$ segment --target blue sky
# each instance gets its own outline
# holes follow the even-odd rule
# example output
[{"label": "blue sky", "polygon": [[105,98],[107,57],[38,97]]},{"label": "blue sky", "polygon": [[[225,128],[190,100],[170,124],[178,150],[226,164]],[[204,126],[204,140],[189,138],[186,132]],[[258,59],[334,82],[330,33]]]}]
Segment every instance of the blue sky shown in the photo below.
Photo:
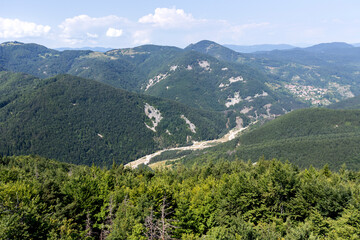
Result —
[{"label": "blue sky", "polygon": [[75,47],[94,46],[117,48],[131,47],[147,43],[183,47],[204,39],[212,40],[222,44],[252,45],[257,44],[275,44],[284,43],[296,45],[313,44],[339,41],[351,43],[360,43],[360,0],[304,0],[300,1],[270,0],[235,1],[225,0],[220,1],[186,0],[179,1],[145,0],[120,1],[110,0],[95,1],[71,0],[54,1],[36,0],[12,0],[2,2],[0,9],[0,42],[10,41],[35,42],[52,48],[61,47]]}]

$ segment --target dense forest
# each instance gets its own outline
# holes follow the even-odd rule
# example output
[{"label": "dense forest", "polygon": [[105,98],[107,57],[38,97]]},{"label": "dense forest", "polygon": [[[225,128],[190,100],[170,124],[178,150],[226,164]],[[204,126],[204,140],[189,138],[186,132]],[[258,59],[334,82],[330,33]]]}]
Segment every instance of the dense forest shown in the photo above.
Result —
[{"label": "dense forest", "polygon": [[[223,113],[192,109],[184,105],[175,102],[138,94],[115,88],[95,81],[67,75],[59,75],[55,77],[46,79],[39,79],[28,75],[5,72],[0,72],[0,154],[7,155],[35,154],[67,162],[90,165],[94,163],[99,166],[104,165],[110,166],[113,160],[119,163],[126,163],[156,150],[172,146],[188,144],[189,140],[200,140],[216,138],[226,131],[226,122],[231,128],[235,123],[235,118],[240,114],[227,113],[228,117]],[[154,132],[144,124],[151,125],[153,120],[145,114],[144,107],[147,103],[159,110],[162,118]],[[181,115],[185,116],[196,126],[196,131],[192,132]]]},{"label": "dense forest", "polygon": [[[138,92],[154,96],[173,100],[196,108],[217,111],[232,109],[241,110],[248,107],[247,115],[255,117],[259,115],[279,115],[291,110],[308,106],[308,104],[296,100],[287,92],[277,92],[267,86],[268,76],[249,66],[220,61],[212,56],[195,51],[189,48],[183,49],[174,47],[150,45],[139,46],[134,48],[116,49],[103,53],[99,52],[67,50],[62,52],[50,49],[40,45],[15,42],[8,42],[0,45],[0,65],[8,71],[28,73],[40,78],[47,78],[62,74],[68,74],[98,81],[119,88],[134,92]],[[236,92],[243,101],[228,106],[224,105],[233,97]],[[269,109],[263,107],[268,104],[272,104]],[[261,95],[265,92],[266,96]]]},{"label": "dense forest", "polygon": [[360,110],[337,110],[321,108],[310,108],[297,110],[268,122],[261,126],[255,126],[232,141],[217,146],[206,150],[195,152],[184,158],[180,161],[189,166],[194,165],[200,165],[211,162],[220,162],[226,160],[242,160],[255,162],[263,156],[267,159],[275,158],[283,160],[288,160],[293,163],[302,168],[307,168],[311,165],[320,168],[327,164],[333,170],[339,170],[344,163],[351,169],[356,170],[360,170],[360,148],[358,147],[360,143]]},{"label": "dense forest", "polygon": [[359,56],[360,48],[346,43],[324,43],[305,48],[295,48],[286,50],[264,51],[249,54],[239,53],[214,42],[205,40],[191,45],[186,48],[199,52],[208,54],[220,60],[236,63],[240,63],[253,68],[261,72],[267,76],[266,81],[267,85],[278,93],[283,92],[291,92],[296,99],[307,102],[314,106],[325,105],[343,100],[358,95],[360,91],[358,83],[359,62],[360,60]]},{"label": "dense forest", "polygon": [[110,169],[67,164],[35,156],[0,157],[0,239],[7,239],[241,239],[360,239],[360,172],[350,171],[344,166],[337,172],[330,171],[326,164],[322,169],[309,168],[302,170],[287,162],[260,159],[256,164],[239,161],[231,162],[227,161],[188,168],[180,165],[172,169],[163,169],[155,171],[143,168],[133,170],[114,164]]}]

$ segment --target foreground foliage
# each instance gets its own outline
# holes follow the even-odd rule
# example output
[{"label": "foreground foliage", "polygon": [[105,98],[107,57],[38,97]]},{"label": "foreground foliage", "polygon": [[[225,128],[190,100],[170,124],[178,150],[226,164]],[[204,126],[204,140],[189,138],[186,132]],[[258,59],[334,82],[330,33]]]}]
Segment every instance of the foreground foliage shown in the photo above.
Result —
[{"label": "foreground foliage", "polygon": [[338,172],[331,172],[327,166],[318,171],[312,167],[301,171],[293,165],[275,160],[267,161],[261,160],[255,165],[238,161],[234,162],[221,162],[214,165],[188,168],[179,165],[176,169],[153,171],[145,169],[133,170],[114,165],[110,170],[95,167],[77,166],[32,156],[2,157],[0,161],[0,239],[193,239],[358,239],[360,235],[360,173],[347,170],[343,168]]}]

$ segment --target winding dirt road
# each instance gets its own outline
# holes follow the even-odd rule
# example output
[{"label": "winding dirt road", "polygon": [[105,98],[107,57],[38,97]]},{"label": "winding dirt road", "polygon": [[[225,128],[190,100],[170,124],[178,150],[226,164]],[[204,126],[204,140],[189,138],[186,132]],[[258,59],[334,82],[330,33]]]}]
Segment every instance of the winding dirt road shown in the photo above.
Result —
[{"label": "winding dirt road", "polygon": [[188,146],[171,148],[160,150],[154,153],[147,155],[129,163],[124,166],[127,167],[137,168],[140,164],[144,164],[147,165],[153,157],[160,155],[161,153],[165,151],[178,150],[182,151],[189,150],[198,150],[208,148],[216,145],[222,143],[233,140],[237,135],[239,133],[243,131],[248,128],[251,124],[246,127],[242,128],[235,128],[231,130],[225,135],[221,138],[213,140],[204,141],[198,142],[194,141],[192,146]]}]

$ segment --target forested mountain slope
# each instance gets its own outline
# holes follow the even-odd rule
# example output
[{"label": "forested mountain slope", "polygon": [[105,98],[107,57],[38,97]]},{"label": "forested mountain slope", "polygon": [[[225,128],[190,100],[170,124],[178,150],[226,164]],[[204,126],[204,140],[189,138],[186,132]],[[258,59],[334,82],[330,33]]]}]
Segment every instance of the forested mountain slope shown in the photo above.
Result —
[{"label": "forested mountain slope", "polygon": [[121,49],[116,49],[105,52],[95,52],[88,50],[74,50],[56,51],[37,44],[26,44],[18,42],[7,42],[0,45],[0,66],[9,71],[27,73],[41,78],[45,78],[66,73],[103,82],[113,86],[127,90],[139,92],[148,79],[149,75],[157,73],[163,64],[174,58],[182,49],[171,47],[150,45],[146,45],[133,48]]},{"label": "forested mountain slope", "polygon": [[139,92],[180,102],[196,108],[220,111],[236,109],[237,114],[244,114],[255,119],[262,117],[272,117],[283,114],[293,109],[304,107],[308,105],[296,100],[290,95],[285,92],[275,92],[265,84],[268,80],[266,75],[246,65],[232,64],[228,62],[220,61],[210,55],[200,53],[188,48],[182,49],[174,47],[147,45],[125,49],[115,49],[104,53],[88,51],[58,51],[34,44],[25,44],[17,42],[8,42],[0,45],[0,66],[9,71],[29,73],[42,78],[50,77],[60,73],[65,73],[99,81],[116,87],[135,92]]},{"label": "forested mountain slope", "polygon": [[297,48],[286,50],[279,50],[259,52],[250,54],[238,53],[216,43],[209,41],[201,41],[186,48],[209,54],[219,59],[226,60],[232,62],[245,64],[266,74],[268,77],[265,81],[270,88],[276,92],[285,92],[290,94],[299,100],[303,101],[315,106],[326,105],[358,95],[360,92],[360,88],[358,84],[360,70],[359,66],[360,62],[360,48],[344,43],[329,43],[321,44],[306,48]]},{"label": "forested mountain slope", "polygon": [[211,150],[207,150],[207,154],[203,155],[196,153],[184,160],[187,164],[200,164],[211,161],[218,161],[239,159],[256,161],[263,156],[267,159],[276,158],[289,161],[301,167],[308,167],[312,165],[317,167],[321,167],[327,164],[334,169],[339,169],[344,162],[350,169],[360,169],[360,148],[358,147],[360,143],[360,110],[341,110],[319,109],[308,109],[298,110],[280,117],[242,135],[234,141],[215,147]]},{"label": "forested mountain slope", "polygon": [[8,42],[0,45],[0,65],[7,71],[28,73],[41,78],[46,78],[61,74],[67,73],[78,76],[92,79],[125,89],[131,90],[135,90],[139,80],[141,73],[135,71],[135,66],[129,62],[122,59],[115,61],[103,53],[98,52],[74,50],[59,51],[53,50],[37,44],[25,44],[17,42]]},{"label": "forested mountain slope", "polygon": [[0,154],[4,155],[23,154],[36,154],[57,159],[63,161],[86,164],[108,165],[113,161],[125,163],[152,152],[158,149],[181,144],[186,144],[193,140],[210,139],[215,138],[226,131],[226,122],[228,127],[235,124],[235,117],[227,119],[224,114],[191,109],[183,105],[174,102],[128,92],[94,81],[66,75],[59,75],[55,77],[42,80],[26,75],[1,72],[0,77],[1,86],[0,111]]},{"label": "forested mountain slope", "polygon": [[244,65],[239,65],[222,62],[210,56],[193,51],[185,51],[173,60],[164,64],[163,70],[149,80],[145,88],[145,93],[152,95],[175,100],[188,105],[202,109],[206,109],[219,111],[230,110],[235,110],[255,119],[260,116],[267,117],[272,117],[283,114],[295,108],[303,107],[305,105],[296,101],[286,94],[279,94],[275,93],[268,87],[263,82],[266,76]]},{"label": "forested mountain slope", "polygon": [[186,50],[190,50],[210,55],[220,60],[231,62],[242,62],[246,58],[244,54],[237,52],[212,41],[206,40],[204,40],[194,44],[191,44],[184,49]]}]

